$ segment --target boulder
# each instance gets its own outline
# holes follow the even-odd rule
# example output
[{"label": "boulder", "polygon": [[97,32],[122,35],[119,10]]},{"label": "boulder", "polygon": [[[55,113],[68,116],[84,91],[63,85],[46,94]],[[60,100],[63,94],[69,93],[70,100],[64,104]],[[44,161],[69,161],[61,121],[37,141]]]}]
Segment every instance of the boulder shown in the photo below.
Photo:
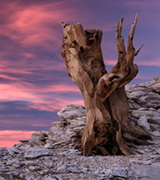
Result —
[{"label": "boulder", "polygon": [[32,134],[32,139],[36,140],[45,141],[47,136],[47,134],[42,132],[37,132]]}]

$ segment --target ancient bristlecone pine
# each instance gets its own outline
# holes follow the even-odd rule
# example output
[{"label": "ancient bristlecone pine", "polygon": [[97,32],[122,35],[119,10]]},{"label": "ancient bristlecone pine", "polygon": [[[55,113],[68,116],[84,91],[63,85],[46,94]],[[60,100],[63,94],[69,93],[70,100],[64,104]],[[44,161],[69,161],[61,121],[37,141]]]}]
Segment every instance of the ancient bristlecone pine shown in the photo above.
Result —
[{"label": "ancient bristlecone pine", "polygon": [[88,29],[84,31],[82,25],[78,23],[75,25],[62,23],[64,36],[63,34],[62,54],[70,77],[79,88],[83,97],[85,105],[87,118],[84,130],[81,134],[82,135],[81,142],[81,147],[83,150],[83,155],[90,155],[93,153],[106,155],[109,154],[117,154],[121,153],[128,155],[133,153],[128,147],[134,143],[132,142],[141,144],[146,143],[146,138],[151,137],[146,131],[141,128],[135,123],[130,120],[128,116],[129,111],[129,107],[124,86],[132,80],[138,74],[138,68],[136,64],[133,64],[134,57],[138,54],[141,48],[137,52],[133,45],[133,38],[137,21],[137,14],[131,28],[128,39],[127,49],[125,49],[124,41],[121,35],[123,22],[123,19],[117,22],[116,27],[116,38],[118,53],[118,61],[117,63],[110,72],[106,72],[101,50],[102,30]]}]

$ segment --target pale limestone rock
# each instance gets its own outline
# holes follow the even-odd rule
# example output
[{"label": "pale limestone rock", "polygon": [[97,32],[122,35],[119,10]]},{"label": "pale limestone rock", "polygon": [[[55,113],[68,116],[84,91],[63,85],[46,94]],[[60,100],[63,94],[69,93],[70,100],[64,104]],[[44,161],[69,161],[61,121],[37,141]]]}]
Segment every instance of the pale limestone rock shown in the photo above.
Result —
[{"label": "pale limestone rock", "polygon": [[58,174],[59,173],[64,173],[62,174],[67,173],[67,169],[66,164],[62,161],[58,164],[57,169]]},{"label": "pale limestone rock", "polygon": [[58,173],[63,173],[63,174],[67,173],[67,169],[65,164],[63,164],[63,165],[58,167],[57,170]]},{"label": "pale limestone rock", "polygon": [[63,120],[64,119],[75,119],[76,117],[80,117],[85,115],[86,113],[86,112],[83,106],[68,104],[70,105],[65,106],[67,107],[62,108],[62,110],[57,113],[59,117]]},{"label": "pale limestone rock", "polygon": [[[155,149],[158,154],[160,154],[160,148],[156,149]],[[157,158],[156,161],[159,162],[160,162],[160,158]]]},{"label": "pale limestone rock", "polygon": [[150,126],[148,122],[147,123],[147,119],[145,115],[143,116],[141,116],[138,121],[138,124],[142,127],[148,131],[150,131]]},{"label": "pale limestone rock", "polygon": [[139,176],[145,177],[142,179],[149,180],[159,180],[160,178],[159,170],[160,168],[160,163],[154,163],[149,166],[143,165],[139,165],[135,164],[137,165],[132,165],[131,169],[132,169],[134,170],[136,175]]},{"label": "pale limestone rock", "polygon": [[49,143],[48,143],[44,145],[44,148],[49,149],[53,149],[54,147],[55,146]]},{"label": "pale limestone rock", "polygon": [[156,77],[155,77],[149,82],[148,82],[140,84],[140,86],[148,88],[158,93],[160,93],[160,78]]},{"label": "pale limestone rock", "polygon": [[34,170],[37,168],[34,166],[29,166],[29,169],[33,171]]},{"label": "pale limestone rock", "polygon": [[155,111],[150,111],[138,110],[134,110],[131,112],[131,116],[138,118],[138,119],[142,116],[146,116],[146,118],[147,118],[149,123],[159,124],[160,126],[160,113]]},{"label": "pale limestone rock", "polygon": [[129,100],[129,106],[130,110],[136,109],[140,109],[142,107],[133,100]]},{"label": "pale limestone rock", "polygon": [[144,96],[148,95],[148,92],[146,91],[144,91],[143,87],[142,90],[136,91],[131,92],[128,96],[130,99],[136,100],[141,97]]},{"label": "pale limestone rock", "polygon": [[[45,180],[57,180],[57,178],[54,178],[49,177],[45,178]],[[59,179],[58,178],[58,180],[59,180]]]},{"label": "pale limestone rock", "polygon": [[6,180],[4,178],[0,176],[0,180]]},{"label": "pale limestone rock", "polygon": [[13,146],[14,147],[9,147],[6,149],[10,152],[16,153],[20,153],[21,152],[18,148]]},{"label": "pale limestone rock", "polygon": [[30,139],[20,139],[19,142],[24,143],[26,143],[30,141]]},{"label": "pale limestone rock", "polygon": [[8,165],[12,166],[13,165],[17,165],[13,167],[19,167],[20,165],[20,161],[17,159],[8,159],[8,162],[7,160],[6,165]]},{"label": "pale limestone rock", "polygon": [[47,136],[47,135],[42,132],[35,132],[37,133],[33,133],[31,137],[32,137],[32,139],[36,140],[45,141]]},{"label": "pale limestone rock", "polygon": [[151,133],[155,136],[159,136],[160,138],[160,132],[159,131],[155,131]]},{"label": "pale limestone rock", "polygon": [[26,152],[25,151],[24,158],[29,159],[33,159],[43,156],[47,156],[51,154],[45,149],[37,148],[30,148],[30,150]]},{"label": "pale limestone rock", "polygon": [[119,167],[115,167],[113,170],[113,173],[112,171],[113,176],[127,178],[128,176],[128,170],[127,172],[126,168]]},{"label": "pale limestone rock", "polygon": [[53,125],[52,126],[49,131],[49,134],[48,139],[51,141],[49,143],[53,144],[53,143],[62,141],[62,140],[66,138],[65,135],[65,131],[62,123],[60,122],[55,122],[51,124]]},{"label": "pale limestone rock", "polygon": [[148,108],[149,111],[156,111],[156,109],[152,107]]},{"label": "pale limestone rock", "polygon": [[60,111],[57,113],[60,118],[62,119],[61,122],[58,122],[52,123],[52,127],[50,129],[48,138],[46,141],[47,143],[54,144],[54,146],[56,142],[66,144],[69,140],[70,142],[71,137],[75,136],[78,131],[84,128],[86,120],[86,116],[85,109],[84,107],[78,105],[74,105],[70,104],[65,107]]},{"label": "pale limestone rock", "polygon": [[149,93],[149,94],[142,96],[135,101],[140,105],[147,107],[154,107],[152,108],[160,107],[160,95],[155,93]]}]

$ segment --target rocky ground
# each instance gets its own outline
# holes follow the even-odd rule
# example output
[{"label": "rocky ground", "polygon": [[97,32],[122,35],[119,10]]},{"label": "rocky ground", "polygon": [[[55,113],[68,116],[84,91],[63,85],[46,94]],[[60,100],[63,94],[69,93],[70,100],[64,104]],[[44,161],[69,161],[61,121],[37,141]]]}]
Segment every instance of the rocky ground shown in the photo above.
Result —
[{"label": "rocky ground", "polygon": [[32,139],[20,140],[21,144],[17,144],[12,147],[2,148],[0,150],[0,180],[70,180],[68,179],[77,180],[89,179],[106,180],[160,180],[160,174],[159,172],[160,168],[160,78],[153,78],[150,82],[126,87],[127,95],[129,99],[130,111],[130,118],[137,122],[141,126],[151,133],[153,138],[152,145],[135,147],[135,149],[138,153],[137,155],[127,156],[94,156],[86,157],[82,156],[82,152],[74,148],[76,139],[75,136],[76,132],[84,127],[86,118],[85,113],[85,108],[77,105],[68,105],[61,110],[58,114],[61,119],[61,122],[54,122],[48,133],[44,131],[32,134]]}]

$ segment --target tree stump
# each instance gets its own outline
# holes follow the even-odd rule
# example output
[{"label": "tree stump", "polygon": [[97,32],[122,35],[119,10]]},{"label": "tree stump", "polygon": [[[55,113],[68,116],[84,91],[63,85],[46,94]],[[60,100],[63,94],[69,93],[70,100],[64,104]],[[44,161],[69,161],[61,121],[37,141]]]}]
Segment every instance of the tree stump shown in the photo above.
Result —
[{"label": "tree stump", "polygon": [[81,147],[83,150],[83,155],[92,155],[92,153],[104,155],[113,154],[120,154],[129,155],[134,153],[130,148],[134,143],[139,144],[147,143],[146,139],[150,137],[149,133],[138,126],[136,122],[131,121],[129,118],[129,106],[124,86],[132,80],[138,74],[138,68],[136,64],[133,64],[134,57],[138,54],[142,46],[136,51],[133,45],[133,38],[137,21],[137,14],[134,22],[132,25],[128,38],[127,50],[125,47],[123,37],[121,36],[123,21],[122,19],[116,23],[116,38],[118,53],[118,62],[109,73],[106,71],[101,49],[102,30],[88,29],[84,31],[82,25],[80,24],[73,25],[72,23],[68,24],[62,23],[63,29],[62,55],[63,57],[70,76],[73,81],[79,88],[83,97],[86,110],[86,117],[87,115],[86,123],[81,140]]}]

